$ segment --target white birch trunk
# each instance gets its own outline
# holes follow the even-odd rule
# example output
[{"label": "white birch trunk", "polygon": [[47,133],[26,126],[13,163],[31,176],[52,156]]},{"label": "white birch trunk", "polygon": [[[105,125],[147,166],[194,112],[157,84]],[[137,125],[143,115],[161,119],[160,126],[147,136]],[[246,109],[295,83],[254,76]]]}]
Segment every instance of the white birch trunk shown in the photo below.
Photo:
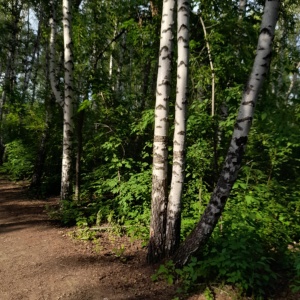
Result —
[{"label": "white birch trunk", "polygon": [[70,0],[63,0],[63,25],[64,47],[64,62],[65,74],[64,78],[65,82],[64,87],[64,99],[63,114],[64,118],[63,131],[63,150],[62,167],[61,190],[61,200],[69,199],[72,193],[72,174],[71,170],[72,164],[72,143],[74,127],[73,124],[73,58],[72,47],[71,24],[71,13]]},{"label": "white birch trunk", "polygon": [[147,260],[149,263],[153,263],[161,259],[164,255],[165,234],[166,222],[167,194],[167,167],[168,127],[168,104],[170,95],[171,75],[171,67],[173,47],[173,34],[174,16],[175,0],[163,0],[163,9],[161,25],[161,32],[158,71],[156,93],[155,116],[154,141],[153,146],[153,160],[152,183],[151,223],[150,224],[150,236]]},{"label": "white birch trunk", "polygon": [[211,199],[205,211],[200,220],[192,232],[180,247],[175,255],[174,260],[178,267],[185,264],[191,256],[197,252],[206,243],[218,221],[224,208],[233,185],[237,178],[238,172],[241,166],[241,162],[245,149],[250,128],[253,120],[254,110],[260,89],[268,71],[271,57],[271,48],[277,20],[280,2],[279,0],[270,1],[266,0],[258,42],[257,51],[252,70],[245,90],[242,99],[230,146],[226,157],[225,162],[216,187],[211,197]]},{"label": "white birch trunk", "polygon": [[176,94],[175,117],[175,123],[173,145],[173,160],[172,175],[171,188],[168,202],[166,232],[166,244],[165,248],[167,256],[172,255],[179,245],[180,239],[181,215],[181,204],[183,187],[185,175],[185,151],[186,129],[186,113],[188,97],[188,80],[189,58],[189,15],[190,13],[189,0],[178,0],[177,27],[178,58],[177,65],[177,83]]},{"label": "white birch trunk", "polygon": [[[113,57],[114,43],[112,43],[111,50],[110,58],[109,63],[109,78],[110,82],[112,80],[113,70]],[[117,24],[115,25],[114,36],[116,36],[117,28]],[[112,86],[113,88],[111,89],[114,89],[113,84]]]}]

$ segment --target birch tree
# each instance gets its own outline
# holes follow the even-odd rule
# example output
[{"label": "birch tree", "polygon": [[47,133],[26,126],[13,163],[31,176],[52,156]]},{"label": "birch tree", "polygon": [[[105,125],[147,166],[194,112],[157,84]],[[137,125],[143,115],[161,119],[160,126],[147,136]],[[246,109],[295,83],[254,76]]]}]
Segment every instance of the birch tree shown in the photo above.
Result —
[{"label": "birch tree", "polygon": [[166,244],[165,249],[168,256],[172,255],[179,245],[180,241],[181,215],[181,203],[183,187],[185,175],[185,149],[186,127],[186,114],[188,91],[188,77],[189,55],[189,14],[190,12],[189,1],[185,0],[178,0],[177,25],[178,60],[177,63],[177,82],[176,93],[175,116],[175,122],[173,146],[173,160],[172,175],[171,188],[168,201],[166,233]]},{"label": "birch tree", "polygon": [[273,41],[280,3],[280,0],[272,1],[266,0],[260,31],[256,55],[251,73],[243,95],[239,111],[235,125],[232,138],[223,168],[216,186],[211,197],[211,199],[200,220],[194,229],[177,251],[174,257],[175,263],[179,266],[184,265],[192,255],[199,251],[206,242],[212,233],[224,208],[232,188],[237,178],[238,172],[241,166],[242,159],[248,139],[248,134],[253,120],[254,110],[261,87],[270,66],[272,39]]},{"label": "birch tree", "polygon": [[72,192],[72,180],[71,176],[72,156],[72,140],[74,128],[73,121],[73,58],[72,47],[71,24],[71,9],[70,0],[63,0],[63,26],[64,48],[64,67],[65,71],[64,78],[64,102],[63,113],[64,119],[63,124],[63,149],[62,168],[61,191],[61,200],[67,199],[71,196]]},{"label": "birch tree", "polygon": [[168,120],[169,104],[171,80],[171,67],[173,47],[173,36],[174,16],[175,0],[164,0],[161,25],[159,59],[156,93],[155,114],[155,125],[154,132],[153,155],[152,188],[151,216],[150,229],[150,238],[147,259],[149,263],[153,263],[164,257],[165,233],[166,226],[167,192],[167,158],[168,154],[167,150],[168,144]]},{"label": "birch tree", "polygon": [[52,9],[52,15],[49,21],[51,31],[50,34],[50,51],[49,74],[52,91],[58,104],[63,108],[63,145],[62,162],[61,185],[61,200],[68,199],[72,193],[72,180],[71,176],[72,172],[71,165],[72,167],[72,141],[74,128],[73,123],[73,57],[72,48],[71,25],[71,15],[70,2],[67,0],[63,0],[63,28],[64,50],[64,98],[59,88],[59,82],[56,75],[57,71],[56,62],[56,53],[55,49],[57,24],[56,23],[56,10],[53,1],[51,1]]}]

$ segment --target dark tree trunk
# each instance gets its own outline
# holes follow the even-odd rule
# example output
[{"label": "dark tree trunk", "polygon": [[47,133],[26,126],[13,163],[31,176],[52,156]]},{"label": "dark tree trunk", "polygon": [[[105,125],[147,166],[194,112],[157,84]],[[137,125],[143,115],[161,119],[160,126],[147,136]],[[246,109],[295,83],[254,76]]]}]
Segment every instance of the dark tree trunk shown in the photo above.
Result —
[{"label": "dark tree trunk", "polygon": [[3,159],[5,151],[5,145],[4,145],[2,137],[0,135],[0,166],[4,165],[3,164]]},{"label": "dark tree trunk", "polygon": [[80,200],[80,185],[81,179],[80,175],[81,163],[82,152],[83,144],[83,132],[84,118],[85,112],[86,111],[82,110],[78,113],[77,126],[77,153],[76,157],[75,176],[75,200],[78,201]]},{"label": "dark tree trunk", "polygon": [[40,142],[40,144],[35,163],[30,188],[31,189],[38,193],[40,189],[42,180],[42,176],[44,171],[44,166],[46,158],[47,152],[47,142],[50,136],[50,127],[52,119],[52,107],[53,107],[55,103],[51,96],[47,97],[46,97],[45,103],[46,107],[46,117],[45,126]]}]

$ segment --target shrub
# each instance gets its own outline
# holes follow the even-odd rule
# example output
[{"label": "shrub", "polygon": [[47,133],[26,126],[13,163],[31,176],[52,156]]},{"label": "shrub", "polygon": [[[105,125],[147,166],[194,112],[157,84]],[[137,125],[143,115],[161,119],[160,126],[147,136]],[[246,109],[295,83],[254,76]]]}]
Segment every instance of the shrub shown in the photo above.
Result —
[{"label": "shrub", "polygon": [[27,178],[32,175],[33,163],[34,158],[32,153],[33,153],[32,149],[31,149],[20,140],[14,140],[6,145],[4,161],[2,168],[2,170],[10,175],[13,180],[19,180]]}]

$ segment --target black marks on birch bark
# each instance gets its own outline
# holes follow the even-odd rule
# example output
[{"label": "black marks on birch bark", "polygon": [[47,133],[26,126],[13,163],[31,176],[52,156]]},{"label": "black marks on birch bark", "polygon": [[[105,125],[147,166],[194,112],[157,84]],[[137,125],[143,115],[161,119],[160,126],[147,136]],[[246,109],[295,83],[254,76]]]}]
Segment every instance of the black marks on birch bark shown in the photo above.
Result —
[{"label": "black marks on birch bark", "polygon": [[246,85],[245,89],[244,90],[244,94],[245,92],[248,96],[252,90],[253,92],[253,85]]},{"label": "black marks on birch bark", "polygon": [[162,110],[160,109],[167,110],[167,108],[161,104],[158,105],[158,107],[157,105],[155,109],[158,110]]},{"label": "black marks on birch bark", "polygon": [[[180,158],[184,157],[185,151],[175,151],[174,150],[173,155],[175,158]],[[173,161],[173,165],[177,165],[182,166],[182,163],[178,162],[179,161],[175,161],[174,163]]]},{"label": "black marks on birch bark", "polygon": [[270,52],[264,57],[262,58],[265,60],[267,60],[271,59],[272,55],[272,52]]},{"label": "black marks on birch bark", "polygon": [[179,11],[183,11],[188,12],[189,9],[187,7],[189,6],[189,2],[184,2],[182,6],[178,9],[178,13]]},{"label": "black marks on birch bark", "polygon": [[[160,57],[161,55],[163,60],[168,59],[171,61],[172,59],[172,55],[168,53],[170,53],[168,46],[163,46],[159,51],[159,55]],[[165,50],[168,54],[166,56],[162,56],[162,54]]]},{"label": "black marks on birch bark", "polygon": [[164,179],[159,179],[155,176],[153,176],[152,195],[152,205],[155,209],[152,210],[152,215],[150,229],[150,238],[148,248],[147,261],[150,263],[154,263],[160,261],[164,256],[165,237],[166,219],[166,213],[167,197],[165,193],[167,184],[167,181]]},{"label": "black marks on birch bark", "polygon": [[163,85],[167,86],[171,86],[171,84],[169,80],[164,80],[166,81],[161,81],[163,82],[159,84],[159,86],[163,86]]},{"label": "black marks on birch bark", "polygon": [[185,67],[189,67],[188,66],[184,61],[180,61],[180,64],[179,62],[178,67],[182,66],[183,64]]},{"label": "black marks on birch bark", "polygon": [[168,137],[164,136],[156,136],[158,135],[154,136],[154,142],[158,142],[167,143],[168,141]]},{"label": "black marks on birch bark", "polygon": [[249,101],[244,101],[243,100],[242,105],[250,105],[254,107],[255,107],[255,102],[251,100]]},{"label": "black marks on birch bark", "polygon": [[220,199],[223,205],[224,204],[225,204],[227,200],[228,197],[224,196],[221,196]]},{"label": "black marks on birch bark", "polygon": [[160,96],[162,95],[162,93],[158,93],[160,92],[156,89],[156,94]]},{"label": "black marks on birch bark", "polygon": [[241,136],[243,137],[237,138],[235,139],[236,145],[239,146],[237,147],[244,146],[247,144],[248,137],[246,136]]},{"label": "black marks on birch bark", "polygon": [[271,37],[273,37],[272,32],[269,30],[271,29],[269,29],[265,27],[261,29],[260,34],[266,34],[270,36]]},{"label": "black marks on birch bark", "polygon": [[183,109],[176,101],[175,105],[178,109],[183,110]]},{"label": "black marks on birch bark", "polygon": [[242,130],[244,128],[240,126],[239,123],[248,122],[252,123],[252,119],[254,118],[250,117],[246,117],[244,118],[238,119],[235,124],[234,128],[238,130]]},{"label": "black marks on birch bark", "polygon": [[[165,32],[171,31],[172,33],[172,27],[170,27],[162,31],[162,33],[167,33]],[[166,46],[165,45],[165,47],[166,47]]]},{"label": "black marks on birch bark", "polygon": [[[188,26],[187,26],[184,24],[182,24],[179,29],[178,32],[180,32],[182,30],[188,30]],[[188,41],[184,39],[183,39],[186,43]],[[180,38],[182,38],[181,36]]]},{"label": "black marks on birch bark", "polygon": [[168,59],[171,61],[172,60],[172,56],[168,54],[167,56],[162,57],[163,60]]}]

